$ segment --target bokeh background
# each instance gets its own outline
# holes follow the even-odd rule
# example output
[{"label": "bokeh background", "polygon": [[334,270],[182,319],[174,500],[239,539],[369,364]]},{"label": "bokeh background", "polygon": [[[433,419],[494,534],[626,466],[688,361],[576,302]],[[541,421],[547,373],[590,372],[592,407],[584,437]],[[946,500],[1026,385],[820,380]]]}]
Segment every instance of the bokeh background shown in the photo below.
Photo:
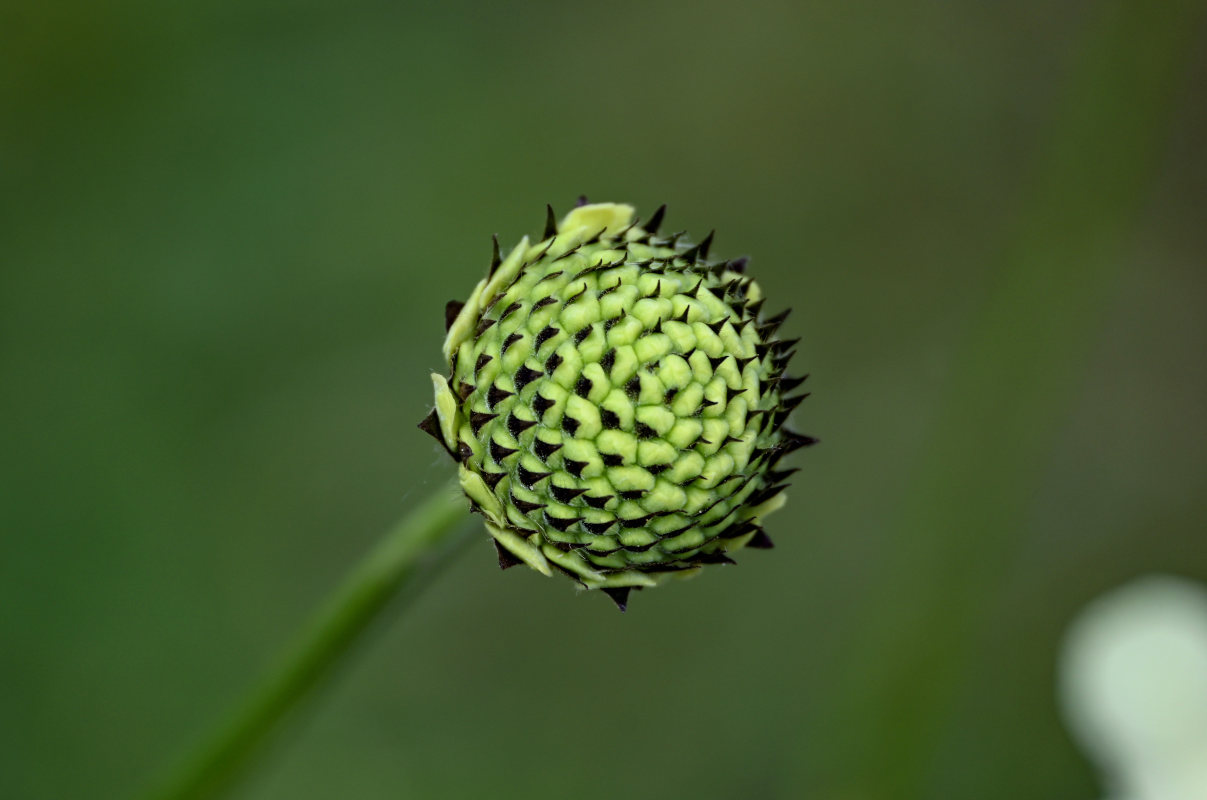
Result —
[{"label": "bokeh background", "polygon": [[268,798],[1093,798],[1101,788],[1064,729],[1053,698],[1062,629],[1088,599],[1140,572],[1165,571],[1207,580],[1207,35],[1201,2],[1018,2],[664,3],[300,2],[15,2],[0,11],[0,797],[116,798],[131,795],[237,700],[377,535],[453,471],[416,422],[427,412],[447,299],[464,296],[488,265],[490,233],[509,243],[540,230],[546,201],[565,212],[577,195],[669,207],[668,230],[718,231],[714,253],[745,255],[775,303],[795,309],[784,330],[804,339],[796,368],[813,374],[795,425],[824,441],[800,455],[789,507],[768,525],[779,547],[690,583],[635,595],[629,611],[518,569],[500,574],[485,533],[415,601],[393,608],[339,678],[299,718],[238,796]]}]

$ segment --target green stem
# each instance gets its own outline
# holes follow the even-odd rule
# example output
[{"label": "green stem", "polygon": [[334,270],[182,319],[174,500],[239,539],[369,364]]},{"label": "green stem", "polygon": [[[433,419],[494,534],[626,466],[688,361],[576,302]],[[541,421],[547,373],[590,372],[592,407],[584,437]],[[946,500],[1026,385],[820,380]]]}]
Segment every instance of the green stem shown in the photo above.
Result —
[{"label": "green stem", "polygon": [[262,751],[289,711],[326,679],[377,615],[405,587],[410,587],[448,561],[454,551],[450,535],[465,516],[466,503],[455,485],[443,486],[382,538],[307,625],[294,647],[229,720],[189,758],[169,780],[147,796],[148,800],[196,800],[220,796],[250,765],[256,755]]}]

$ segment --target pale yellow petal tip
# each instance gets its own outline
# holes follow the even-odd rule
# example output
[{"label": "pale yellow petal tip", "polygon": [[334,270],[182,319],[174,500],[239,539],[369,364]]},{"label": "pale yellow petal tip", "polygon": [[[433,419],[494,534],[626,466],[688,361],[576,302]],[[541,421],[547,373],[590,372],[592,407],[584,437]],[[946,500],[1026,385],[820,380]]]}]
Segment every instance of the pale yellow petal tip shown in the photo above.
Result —
[{"label": "pale yellow petal tip", "polygon": [[591,568],[585,560],[575,553],[566,553],[561,551],[549,544],[542,545],[542,551],[546,558],[564,569],[577,575],[587,584],[602,582],[605,578],[602,574]]},{"label": "pale yellow petal tip", "polygon": [[587,581],[588,588],[592,589],[638,587],[654,587],[658,585],[658,581],[654,577],[641,573],[635,572],[633,573],[621,573],[603,576],[600,581]]},{"label": "pale yellow petal tip", "polygon": [[751,519],[760,521],[767,516],[783,508],[787,501],[786,493],[781,493],[759,505],[751,508],[746,509],[739,514],[739,519],[744,520]]},{"label": "pale yellow petal tip", "polygon": [[483,303],[503,286],[511,282],[523,265],[523,259],[529,248],[529,240],[526,235],[510,252],[496,268],[493,274],[483,279],[478,283],[447,332],[443,347],[443,353],[446,360],[452,361],[455,353],[462,343],[470,339],[481,315]]},{"label": "pale yellow petal tip", "polygon": [[494,272],[483,289],[481,302],[486,302],[504,287],[510,284],[523,266],[523,259],[530,246],[528,237],[524,236],[518,244],[513,247]]},{"label": "pale yellow petal tip", "polygon": [[468,469],[462,463],[459,467],[459,481],[465,494],[479,507],[485,517],[492,522],[499,523],[503,520],[504,514],[501,502],[497,498],[488,488],[482,478],[477,474]]},{"label": "pale yellow petal tip", "polygon": [[572,236],[576,232],[582,231],[589,235],[593,235],[602,230],[607,235],[615,235],[631,224],[635,213],[635,207],[626,204],[608,203],[597,203],[580,206],[569,212],[562,220],[558,228],[558,234]]},{"label": "pale yellow petal tip", "polygon": [[484,290],[486,286],[487,280],[481,279],[448,330],[443,347],[443,353],[446,360],[452,360],[453,355],[461,343],[469,339],[478,319]]},{"label": "pale yellow petal tip", "polygon": [[458,412],[456,399],[445,378],[439,374],[431,373],[431,379],[434,387],[436,412],[442,436],[448,448],[455,452],[458,447],[456,432],[456,425]]}]

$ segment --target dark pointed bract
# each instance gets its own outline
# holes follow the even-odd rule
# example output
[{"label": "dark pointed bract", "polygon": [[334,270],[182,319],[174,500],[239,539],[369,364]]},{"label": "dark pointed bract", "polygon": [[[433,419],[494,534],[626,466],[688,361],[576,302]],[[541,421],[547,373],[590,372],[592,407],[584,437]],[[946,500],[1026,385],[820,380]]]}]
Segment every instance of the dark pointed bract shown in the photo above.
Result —
[{"label": "dark pointed bract", "polygon": [[543,417],[544,413],[556,403],[556,402],[541,395],[538,391],[534,396],[532,403],[532,409],[537,414],[538,418]]},{"label": "dark pointed bract", "polygon": [[543,374],[541,372],[529,367],[526,364],[521,366],[514,376],[514,380],[517,391],[521,391],[524,387]]},{"label": "dark pointed bract", "polygon": [[561,503],[568,504],[578,497],[586,492],[588,488],[566,488],[556,485],[552,485],[548,487],[552,496]]},{"label": "dark pointed bract", "polygon": [[490,318],[484,317],[480,319],[475,331],[475,335],[479,337],[487,330],[497,322],[497,320]]},{"label": "dark pointed bract", "polygon": [[486,399],[488,407],[493,408],[507,398],[515,394],[496,385],[492,384],[487,393]]},{"label": "dark pointed bract", "polygon": [[493,246],[491,262],[488,272],[488,276],[493,276],[495,272],[502,262],[499,242],[497,233],[492,238]]},{"label": "dark pointed bract", "polygon": [[628,598],[632,587],[606,587],[601,590],[609,596],[621,612],[625,612],[627,609]]},{"label": "dark pointed bract", "polygon": [[505,570],[523,563],[521,559],[518,558],[496,540],[491,538],[496,550],[499,568]]},{"label": "dark pointed bract", "polygon": [[487,470],[484,470],[479,474],[488,487],[493,491],[501,479],[506,476],[506,473],[498,472],[498,473]]},{"label": "dark pointed bract", "polygon": [[437,410],[434,408],[422,420],[417,427],[434,438],[447,451],[452,455],[454,454],[449,449],[441,431]]},{"label": "dark pointed bract", "polygon": [[537,421],[528,420],[524,420],[513,414],[508,417],[507,424],[507,428],[513,437],[518,438],[525,431],[537,425]]},{"label": "dark pointed bract", "polygon": [[651,235],[656,235],[663,221],[667,206],[664,204],[657,209],[647,222],[642,225],[643,229]]},{"label": "dark pointed bract", "polygon": [[498,417],[498,414],[477,412],[472,412],[470,418],[471,429],[477,437],[480,433],[482,428],[485,424]]},{"label": "dark pointed bract", "polygon": [[509,457],[519,452],[517,449],[507,447],[499,443],[491,438],[489,445],[489,451],[491,459],[500,464]]},{"label": "dark pointed bract", "polygon": [[451,300],[446,303],[445,310],[445,331],[450,330],[454,322],[464,306],[463,302],[456,300]]},{"label": "dark pointed bract", "polygon": [[780,390],[785,393],[792,391],[806,381],[809,375],[807,374],[798,378],[783,377],[779,379]]},{"label": "dark pointed bract", "polygon": [[542,480],[551,476],[552,472],[545,472],[533,471],[526,469],[522,464],[517,467],[516,474],[521,484],[529,489],[533,489],[534,485]]},{"label": "dark pointed bract", "polygon": [[533,448],[535,453],[542,461],[546,461],[563,446],[561,443],[555,444],[551,444],[538,437],[534,439]]},{"label": "dark pointed bract", "polygon": [[758,528],[745,547],[756,549],[774,549],[774,543],[764,529]]},{"label": "dark pointed bract", "polygon": [[551,515],[547,509],[543,512],[544,521],[551,527],[561,532],[567,532],[570,527],[578,521],[577,517],[564,518]]},{"label": "dark pointed bract", "polygon": [[698,244],[685,251],[679,256],[693,264],[702,259],[706,259],[714,236],[715,231],[710,231],[708,235]]},{"label": "dark pointed bract", "polygon": [[512,493],[510,496],[511,503],[523,514],[528,514],[546,507],[545,504],[531,502],[519,499]]}]

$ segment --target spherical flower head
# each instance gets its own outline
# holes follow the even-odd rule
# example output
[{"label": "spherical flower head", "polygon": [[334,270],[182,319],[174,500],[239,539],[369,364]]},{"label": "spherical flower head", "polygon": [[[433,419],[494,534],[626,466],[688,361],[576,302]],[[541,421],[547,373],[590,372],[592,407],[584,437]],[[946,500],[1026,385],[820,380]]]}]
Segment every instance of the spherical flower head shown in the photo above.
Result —
[{"label": "spherical flower head", "polygon": [[785,419],[806,395],[788,396],[803,380],[783,374],[796,342],[775,338],[787,312],[764,319],[762,291],[745,273],[746,260],[708,261],[711,236],[692,246],[679,235],[658,237],[662,208],[643,226],[627,204],[583,204],[558,223],[549,208],[544,238],[532,245],[526,237],[503,259],[496,245],[490,270],[465,303],[451,302],[446,311],[448,376],[433,375],[436,405],[420,426],[440,440],[459,464],[461,486],[496,543],[502,567],[523,563],[546,575],[561,571],[586,588],[605,590],[623,610],[630,590],[696,574],[705,565],[734,563],[728,554],[742,547],[771,547],[761,521],[785,502],[784,481],[793,470],[777,469],[783,455],[817,440],[785,430]]}]

